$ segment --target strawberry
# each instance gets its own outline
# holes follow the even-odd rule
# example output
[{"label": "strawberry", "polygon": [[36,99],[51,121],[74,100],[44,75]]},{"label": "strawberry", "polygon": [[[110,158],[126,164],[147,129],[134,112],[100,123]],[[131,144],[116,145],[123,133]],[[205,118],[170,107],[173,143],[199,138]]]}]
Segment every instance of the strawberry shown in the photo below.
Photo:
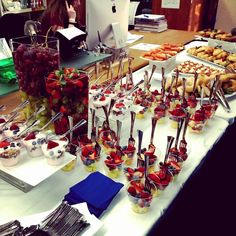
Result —
[{"label": "strawberry", "polygon": [[19,130],[19,126],[15,124],[13,124],[10,126],[10,130]]},{"label": "strawberry", "polygon": [[106,97],[105,96],[101,96],[99,100],[101,101],[105,101],[106,99]]},{"label": "strawberry", "polygon": [[129,194],[133,195],[131,196],[136,196],[136,192],[134,187],[132,186],[130,186],[127,190]]},{"label": "strawberry", "polygon": [[114,106],[119,109],[125,106],[124,103],[118,103]]},{"label": "strawberry", "polygon": [[5,119],[1,118],[0,119],[0,124],[5,123]]},{"label": "strawberry", "polygon": [[59,146],[59,144],[51,140],[49,140],[47,145],[47,149],[52,149],[58,146]]},{"label": "strawberry", "polygon": [[0,148],[2,148],[6,147],[10,145],[10,142],[6,141],[2,141],[4,142],[0,142]]},{"label": "strawberry", "polygon": [[35,139],[36,137],[34,132],[31,132],[30,135],[29,133],[25,139],[26,141],[29,140]]}]

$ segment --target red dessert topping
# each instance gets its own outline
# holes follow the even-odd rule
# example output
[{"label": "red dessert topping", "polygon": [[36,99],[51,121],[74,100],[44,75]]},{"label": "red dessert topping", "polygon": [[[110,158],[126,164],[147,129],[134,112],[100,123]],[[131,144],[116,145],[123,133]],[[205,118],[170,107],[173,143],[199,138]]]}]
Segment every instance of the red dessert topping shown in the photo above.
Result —
[{"label": "red dessert topping", "polygon": [[6,141],[2,141],[4,142],[0,142],[0,148],[2,148],[6,147],[10,145],[10,142]]},{"label": "red dessert topping", "polygon": [[53,141],[49,140],[47,145],[47,149],[52,149],[58,146],[59,146],[59,144]]},{"label": "red dessert topping", "polygon": [[10,126],[10,130],[18,130],[19,128],[19,126],[15,124],[13,124]]},{"label": "red dessert topping", "polygon": [[25,139],[26,141],[29,140],[35,139],[36,137],[34,132],[32,132],[28,135],[27,136]]}]

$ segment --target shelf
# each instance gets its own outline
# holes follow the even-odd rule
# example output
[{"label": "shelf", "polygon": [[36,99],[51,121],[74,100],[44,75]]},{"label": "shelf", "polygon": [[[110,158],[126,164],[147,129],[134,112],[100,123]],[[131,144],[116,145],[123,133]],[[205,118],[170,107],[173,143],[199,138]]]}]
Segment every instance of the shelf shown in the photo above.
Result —
[{"label": "shelf", "polygon": [[2,15],[12,13],[18,14],[23,13],[31,13],[36,12],[43,11],[47,8],[39,8],[35,9],[29,8],[24,8],[26,9],[14,10],[8,11],[4,11]]}]

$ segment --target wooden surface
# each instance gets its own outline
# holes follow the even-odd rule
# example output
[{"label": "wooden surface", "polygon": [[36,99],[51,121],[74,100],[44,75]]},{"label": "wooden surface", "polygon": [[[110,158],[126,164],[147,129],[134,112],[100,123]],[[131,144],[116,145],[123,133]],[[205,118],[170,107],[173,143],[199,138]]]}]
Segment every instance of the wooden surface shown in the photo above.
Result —
[{"label": "wooden surface", "polygon": [[[131,33],[144,35],[143,39],[140,40],[135,42],[134,44],[143,43],[159,44],[166,43],[185,43],[193,39],[195,33],[194,32],[190,32],[177,30],[167,30],[167,31],[160,33],[141,32],[135,31],[131,31]],[[4,104],[7,105],[7,109],[2,113],[7,113],[10,111],[20,103],[20,99],[19,92],[15,92],[10,94],[3,97],[0,97],[0,104]],[[143,51],[139,50],[129,49],[129,55],[134,58],[133,62],[132,63],[132,67],[133,71],[135,71],[147,65],[148,61],[143,60],[139,58],[142,55]],[[127,71],[127,65],[125,65],[125,69],[123,70]]]}]

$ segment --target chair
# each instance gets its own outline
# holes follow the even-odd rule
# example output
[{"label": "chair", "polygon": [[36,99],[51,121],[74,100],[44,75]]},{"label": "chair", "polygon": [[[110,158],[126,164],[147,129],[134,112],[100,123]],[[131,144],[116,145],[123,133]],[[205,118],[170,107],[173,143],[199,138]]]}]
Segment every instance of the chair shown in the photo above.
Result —
[{"label": "chair", "polygon": [[27,17],[20,14],[9,13],[0,17],[0,38],[5,38],[8,43],[11,38],[20,37],[20,36],[24,36],[24,25],[27,20],[29,20]]}]

